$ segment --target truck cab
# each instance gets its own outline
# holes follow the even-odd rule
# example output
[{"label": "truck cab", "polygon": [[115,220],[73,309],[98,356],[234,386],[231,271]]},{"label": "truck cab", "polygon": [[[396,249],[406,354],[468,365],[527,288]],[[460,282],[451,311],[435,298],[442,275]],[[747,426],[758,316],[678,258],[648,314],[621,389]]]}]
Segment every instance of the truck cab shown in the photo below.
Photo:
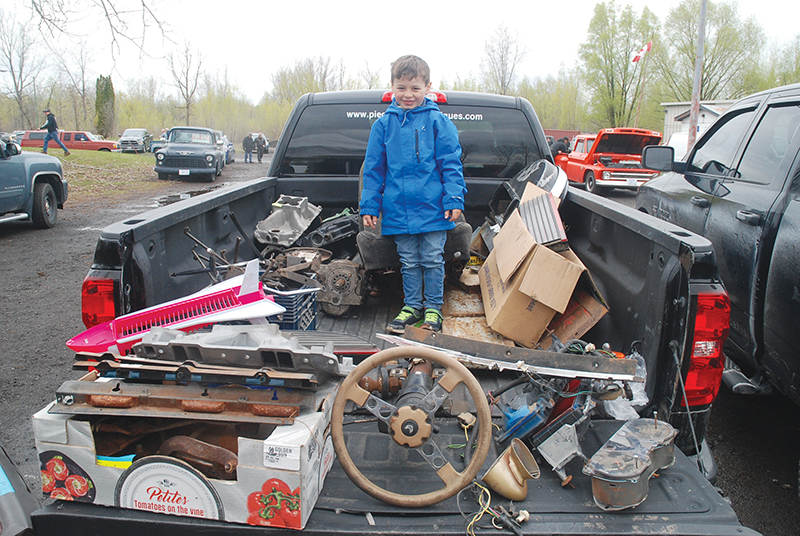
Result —
[{"label": "truck cab", "polygon": [[63,209],[68,193],[68,182],[64,179],[60,161],[56,157],[28,152],[23,153],[16,143],[0,139],[0,223],[21,220],[31,220],[37,228],[51,228],[57,223],[57,209]]},{"label": "truck cab", "polygon": [[744,390],[761,390],[765,378],[795,402],[800,403],[800,356],[793,338],[800,329],[797,298],[799,253],[797,249],[800,214],[798,177],[800,173],[800,85],[791,85],[752,95],[733,104],[701,137],[683,161],[676,162],[672,147],[649,147],[645,149],[644,164],[665,172],[639,189],[636,202],[638,209],[707,237],[714,245],[721,277],[731,297],[731,325],[726,354],[751,381],[749,386],[739,385]]}]

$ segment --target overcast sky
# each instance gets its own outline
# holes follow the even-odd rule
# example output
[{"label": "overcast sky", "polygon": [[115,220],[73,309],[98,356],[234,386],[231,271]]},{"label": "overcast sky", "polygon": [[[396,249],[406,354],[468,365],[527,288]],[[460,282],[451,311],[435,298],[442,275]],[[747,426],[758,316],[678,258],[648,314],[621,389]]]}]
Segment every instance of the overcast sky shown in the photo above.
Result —
[{"label": "overcast sky", "polygon": [[[457,75],[463,78],[478,74],[485,43],[503,23],[528,51],[519,68],[519,75],[531,78],[557,74],[562,65],[568,69],[576,66],[578,46],[583,42],[596,2],[587,0],[557,1],[524,1],[494,0],[478,3],[442,0],[427,2],[326,1],[304,0],[296,2],[248,1],[171,0],[167,2],[155,2],[157,15],[169,29],[169,38],[180,44],[185,40],[202,53],[204,70],[221,73],[227,68],[228,79],[235,84],[255,103],[271,88],[271,75],[278,69],[309,57],[330,57],[333,64],[343,60],[348,75],[354,78],[368,66],[371,71],[379,71],[388,85],[390,63],[402,54],[415,54],[426,60],[431,68],[434,88],[444,79],[452,83]],[[93,74],[111,75],[116,88],[124,89],[126,80],[152,76],[163,78],[169,84],[169,72],[163,59],[166,49],[177,45],[163,41],[156,29],[150,29],[146,49],[150,57],[141,58],[131,45],[123,43],[115,61],[111,56],[106,29],[90,18],[73,17],[73,27],[85,27],[93,48]],[[775,0],[738,0],[739,12],[742,19],[753,15],[774,42],[785,45],[800,32],[794,16],[780,16],[788,4]],[[630,4],[638,15],[646,5],[664,22],[669,9],[678,5],[678,0],[617,0],[618,9]],[[29,5],[28,0],[16,0],[1,7],[7,10]],[[58,46],[71,46],[62,37]],[[171,86],[165,85],[164,92],[173,92]]]}]

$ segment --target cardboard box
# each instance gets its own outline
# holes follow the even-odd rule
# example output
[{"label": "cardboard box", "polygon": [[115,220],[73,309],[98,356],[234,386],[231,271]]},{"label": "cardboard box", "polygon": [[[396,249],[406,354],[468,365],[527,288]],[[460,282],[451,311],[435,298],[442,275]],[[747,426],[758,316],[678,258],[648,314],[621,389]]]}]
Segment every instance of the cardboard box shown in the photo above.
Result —
[{"label": "cardboard box", "polygon": [[265,439],[237,438],[238,461],[235,480],[211,479],[181,459],[160,455],[152,455],[133,461],[133,456],[109,458],[97,456],[93,431],[94,417],[48,413],[52,403],[33,416],[34,435],[42,467],[43,487],[46,496],[101,505],[259,525],[300,529],[304,527],[317,500],[325,478],[333,463],[334,455],[329,429],[331,408],[339,382],[327,382],[323,388],[329,391],[316,411],[306,410],[289,426],[278,426]]},{"label": "cardboard box", "polygon": [[574,315],[568,325],[588,330],[607,310],[605,303],[585,267],[571,250],[556,252],[536,242],[526,228],[518,211],[514,210],[494,240],[494,247],[479,273],[483,300],[488,325],[494,330],[524,346],[536,348],[557,313],[565,313],[568,309],[576,286],[583,290],[582,296],[587,296],[596,303],[591,306],[592,318],[579,321]]}]

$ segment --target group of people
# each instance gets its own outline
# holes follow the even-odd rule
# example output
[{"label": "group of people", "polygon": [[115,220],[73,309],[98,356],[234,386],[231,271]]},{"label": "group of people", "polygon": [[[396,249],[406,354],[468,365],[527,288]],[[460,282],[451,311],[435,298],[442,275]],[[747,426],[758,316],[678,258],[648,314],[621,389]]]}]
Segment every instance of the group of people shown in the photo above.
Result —
[{"label": "group of people", "polygon": [[256,152],[258,163],[262,163],[263,156],[267,151],[267,147],[268,147],[266,138],[260,133],[254,138],[252,133],[246,135],[243,141],[244,159],[245,163],[253,163],[253,152]]}]

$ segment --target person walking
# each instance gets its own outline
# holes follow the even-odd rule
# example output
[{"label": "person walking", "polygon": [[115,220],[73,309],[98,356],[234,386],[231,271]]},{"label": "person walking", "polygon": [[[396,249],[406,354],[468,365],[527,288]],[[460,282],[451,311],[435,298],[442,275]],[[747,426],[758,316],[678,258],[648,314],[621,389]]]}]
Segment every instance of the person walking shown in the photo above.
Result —
[{"label": "person walking", "polygon": [[56,141],[61,147],[64,150],[65,156],[70,156],[70,152],[60,139],[58,135],[58,127],[56,118],[49,109],[42,110],[46,115],[46,122],[39,129],[46,129],[48,133],[45,135],[44,139],[42,152],[47,154],[48,148],[48,144],[51,139]]},{"label": "person walking", "polygon": [[262,158],[265,152],[266,148],[266,140],[262,133],[259,133],[255,140],[255,144],[257,155],[258,163],[262,163]]},{"label": "person walking", "polygon": [[252,163],[252,154],[255,148],[255,144],[251,134],[249,132],[245,137],[243,141],[244,159],[245,163]]}]

